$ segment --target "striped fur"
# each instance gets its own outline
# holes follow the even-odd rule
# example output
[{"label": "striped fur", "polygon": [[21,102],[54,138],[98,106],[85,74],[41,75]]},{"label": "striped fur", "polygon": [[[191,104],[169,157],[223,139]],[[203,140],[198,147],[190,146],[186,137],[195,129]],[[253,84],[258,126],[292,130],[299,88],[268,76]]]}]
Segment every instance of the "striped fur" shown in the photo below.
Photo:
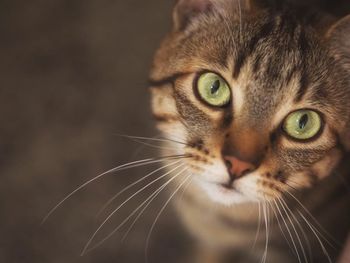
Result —
[{"label": "striped fur", "polygon": [[[206,258],[207,262],[225,262],[226,255],[234,262],[258,262],[264,254],[267,232],[269,239],[267,262],[296,262],[300,261],[329,262],[322,248],[323,244],[333,261],[338,255],[341,248],[332,249],[321,236],[322,246],[315,236],[323,231],[309,213],[316,217],[317,221],[342,243],[350,226],[350,212],[349,192],[339,178],[348,178],[348,156],[350,133],[350,56],[349,39],[343,39],[345,32],[350,36],[350,18],[337,22],[324,14],[325,19],[316,19],[318,13],[305,11],[305,7],[286,4],[264,8],[250,2],[237,0],[179,0],[174,12],[174,29],[165,39],[156,54],[150,77],[153,113],[161,131],[168,137],[186,144],[171,145],[178,154],[186,154],[190,157],[185,162],[193,178],[183,197],[178,200],[177,207],[183,221],[205,250],[197,254]],[[281,130],[281,123],[290,112],[304,108],[317,110],[323,116],[324,122],[322,133],[315,139],[305,142],[297,142],[285,136]],[[224,78],[231,87],[233,101],[224,108],[210,107],[201,101],[195,91],[196,78],[204,71],[215,72]],[[255,161],[257,168],[234,182],[236,191],[231,191],[221,186],[230,180],[222,155],[227,151]],[[271,219],[269,227],[262,225],[258,235],[255,248],[251,250],[259,220],[259,208],[264,206]],[[304,204],[308,212],[295,200],[294,195]],[[309,226],[306,220],[310,221],[315,227]],[[202,257],[197,262],[204,262]]]}]

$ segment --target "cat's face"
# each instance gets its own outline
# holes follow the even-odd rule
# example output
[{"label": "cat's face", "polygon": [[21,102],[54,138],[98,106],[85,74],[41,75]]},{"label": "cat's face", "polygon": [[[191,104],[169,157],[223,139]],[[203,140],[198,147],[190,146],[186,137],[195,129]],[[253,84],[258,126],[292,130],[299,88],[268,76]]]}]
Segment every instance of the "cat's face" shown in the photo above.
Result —
[{"label": "cat's face", "polygon": [[177,153],[190,156],[184,160],[189,170],[195,177],[194,181],[212,200],[225,204],[249,201],[270,200],[296,188],[312,187],[316,182],[330,175],[338,165],[347,147],[350,109],[350,88],[346,70],[334,57],[332,43],[308,26],[301,23],[290,14],[281,12],[251,11],[241,3],[241,12],[237,11],[237,0],[228,5],[216,6],[205,0],[179,1],[174,14],[176,28],[164,41],[156,56],[152,76],[152,105],[154,113],[159,122],[159,128],[170,138],[183,141],[186,145],[177,144]]}]

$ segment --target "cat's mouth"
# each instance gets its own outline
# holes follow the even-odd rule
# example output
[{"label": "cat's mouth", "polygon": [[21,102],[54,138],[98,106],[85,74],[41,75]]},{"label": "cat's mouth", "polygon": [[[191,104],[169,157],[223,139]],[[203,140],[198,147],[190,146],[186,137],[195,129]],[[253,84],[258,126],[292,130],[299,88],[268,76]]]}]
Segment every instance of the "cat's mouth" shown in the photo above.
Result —
[{"label": "cat's mouth", "polygon": [[219,183],[218,185],[228,190],[233,190],[237,191],[236,187],[234,185],[234,180],[230,179],[228,182],[224,183]]},{"label": "cat's mouth", "polygon": [[243,196],[245,195],[240,191],[239,190],[234,184],[231,180],[230,182],[218,184],[217,185],[220,189],[220,191],[228,193],[232,193],[239,194]]},{"label": "cat's mouth", "polygon": [[239,191],[235,186],[231,185],[223,184],[219,184],[218,187],[217,191],[224,195],[232,195],[244,197],[244,194]]},{"label": "cat's mouth", "polygon": [[225,183],[215,183],[211,182],[201,181],[200,185],[201,185],[203,190],[208,194],[209,198],[218,203],[220,203],[226,205],[230,205],[235,203],[239,203],[248,202],[250,201],[248,197],[238,189],[234,182],[230,181]]}]

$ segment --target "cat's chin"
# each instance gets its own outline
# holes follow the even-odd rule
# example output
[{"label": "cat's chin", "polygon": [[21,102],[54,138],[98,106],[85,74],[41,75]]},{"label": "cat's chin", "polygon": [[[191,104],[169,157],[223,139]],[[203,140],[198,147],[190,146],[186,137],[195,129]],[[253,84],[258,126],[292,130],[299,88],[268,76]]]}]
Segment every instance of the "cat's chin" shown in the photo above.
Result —
[{"label": "cat's chin", "polygon": [[250,203],[254,201],[238,191],[233,187],[226,187],[225,185],[213,183],[211,182],[201,181],[200,180],[199,185],[213,202],[228,206],[236,204]]}]

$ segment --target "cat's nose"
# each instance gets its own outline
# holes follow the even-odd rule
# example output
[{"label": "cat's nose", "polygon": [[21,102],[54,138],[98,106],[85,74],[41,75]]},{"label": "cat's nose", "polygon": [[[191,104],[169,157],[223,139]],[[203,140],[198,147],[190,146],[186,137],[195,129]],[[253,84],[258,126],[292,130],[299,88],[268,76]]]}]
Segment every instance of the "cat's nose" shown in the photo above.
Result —
[{"label": "cat's nose", "polygon": [[233,156],[229,156],[227,155],[223,157],[230,175],[231,179],[237,179],[254,170],[255,170],[255,165],[251,163],[241,160]]}]

